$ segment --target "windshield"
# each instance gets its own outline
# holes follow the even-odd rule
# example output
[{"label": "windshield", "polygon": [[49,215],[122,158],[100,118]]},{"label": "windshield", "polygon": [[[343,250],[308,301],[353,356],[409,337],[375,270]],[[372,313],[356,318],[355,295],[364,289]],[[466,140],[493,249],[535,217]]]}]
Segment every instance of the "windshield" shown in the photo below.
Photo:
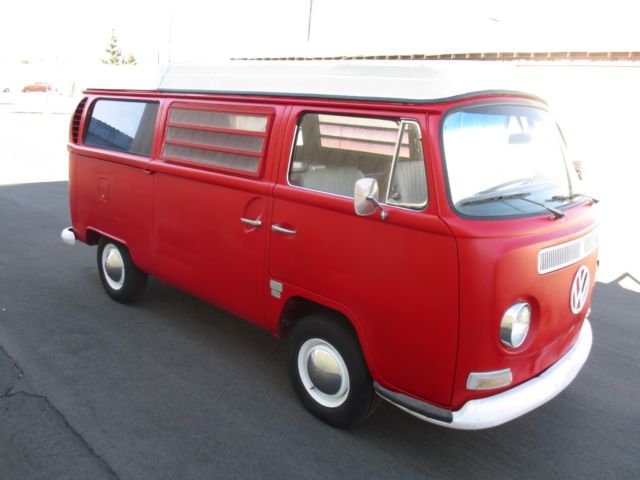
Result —
[{"label": "windshield", "polygon": [[443,123],[443,141],[450,196],[455,208],[464,215],[484,217],[507,217],[531,215],[545,212],[545,205],[556,206],[566,203],[552,197],[570,196],[577,177],[566,164],[563,140],[556,124],[546,111],[535,107],[511,105],[493,105],[474,107],[449,114]]}]

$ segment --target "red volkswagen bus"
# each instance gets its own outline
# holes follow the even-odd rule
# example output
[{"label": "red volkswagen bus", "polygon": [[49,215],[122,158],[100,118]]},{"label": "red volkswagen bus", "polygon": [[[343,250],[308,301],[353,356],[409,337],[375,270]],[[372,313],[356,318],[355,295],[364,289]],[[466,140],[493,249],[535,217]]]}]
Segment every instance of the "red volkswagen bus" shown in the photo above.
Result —
[{"label": "red volkswagen bus", "polygon": [[438,62],[310,62],[292,63],[247,62],[214,67],[174,66],[149,90],[87,89],[73,116],[69,139],[71,227],[63,230],[62,240],[97,245],[97,266],[104,289],[116,301],[127,303],[139,299],[149,274],[268,330],[286,342],[288,371],[296,394],[311,413],[333,426],[346,427],[370,416],[380,397],[427,421],[456,429],[480,429],[499,425],[528,412],[559,394],[577,375],[590,353],[592,335],[588,315],[597,262],[596,199],[586,195],[568,158],[563,137],[544,100],[511,87],[485,65]]}]

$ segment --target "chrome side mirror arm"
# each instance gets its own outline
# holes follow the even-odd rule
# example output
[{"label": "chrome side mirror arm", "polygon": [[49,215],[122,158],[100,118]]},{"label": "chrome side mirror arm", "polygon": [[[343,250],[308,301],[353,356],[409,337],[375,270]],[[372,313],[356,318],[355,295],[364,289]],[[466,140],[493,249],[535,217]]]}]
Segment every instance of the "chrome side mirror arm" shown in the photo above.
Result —
[{"label": "chrome side mirror arm", "polygon": [[368,195],[365,199],[373,203],[380,211],[380,217],[383,221],[387,219],[388,217],[388,211],[385,209],[383,207],[373,195]]}]

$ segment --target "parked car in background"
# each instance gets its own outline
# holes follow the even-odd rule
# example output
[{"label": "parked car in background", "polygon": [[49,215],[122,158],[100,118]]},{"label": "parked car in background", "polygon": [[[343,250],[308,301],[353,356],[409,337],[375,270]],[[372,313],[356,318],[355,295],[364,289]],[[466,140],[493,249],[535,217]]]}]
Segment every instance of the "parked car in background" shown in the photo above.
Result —
[{"label": "parked car in background", "polygon": [[51,84],[47,82],[36,82],[31,84],[30,84],[23,87],[22,91],[23,93],[38,92],[44,92],[51,91],[52,89]]}]

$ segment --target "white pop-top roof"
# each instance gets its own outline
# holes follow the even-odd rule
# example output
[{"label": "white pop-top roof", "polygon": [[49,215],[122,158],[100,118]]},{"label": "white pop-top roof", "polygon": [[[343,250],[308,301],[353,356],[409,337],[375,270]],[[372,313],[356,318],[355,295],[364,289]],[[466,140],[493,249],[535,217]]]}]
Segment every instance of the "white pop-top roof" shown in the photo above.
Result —
[{"label": "white pop-top roof", "polygon": [[236,61],[219,65],[170,65],[162,76],[157,89],[163,91],[202,92],[262,94],[285,96],[305,96],[339,98],[356,98],[394,101],[429,102],[486,92],[527,92],[513,67],[502,64],[467,61]]}]

